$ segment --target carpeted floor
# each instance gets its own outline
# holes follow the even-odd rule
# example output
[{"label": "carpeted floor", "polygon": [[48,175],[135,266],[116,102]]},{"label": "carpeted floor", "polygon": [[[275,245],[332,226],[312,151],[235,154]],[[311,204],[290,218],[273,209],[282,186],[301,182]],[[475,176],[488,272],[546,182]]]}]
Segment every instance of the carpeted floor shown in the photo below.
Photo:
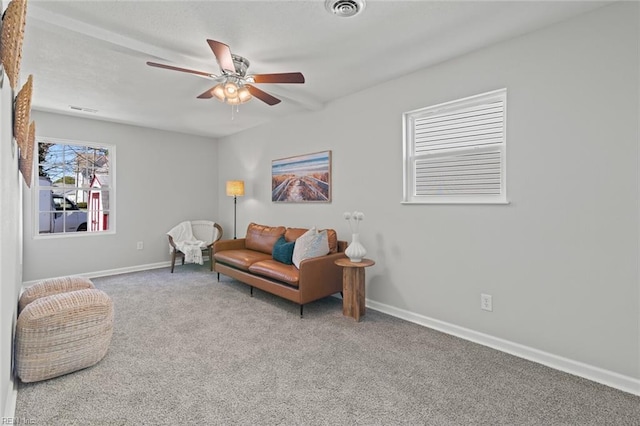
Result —
[{"label": "carpeted floor", "polygon": [[43,382],[19,385],[15,418],[38,425],[167,425],[188,424],[221,425],[577,425],[640,425],[640,398],[500,352],[370,310],[359,324],[341,314],[341,299],[329,298],[305,306],[305,318],[299,318],[298,306],[256,289],[252,299],[247,286],[223,276],[218,284],[207,264],[179,266],[173,275],[164,269],[93,279],[95,285],[113,297],[116,313],[113,341],[106,357],[94,367]]}]

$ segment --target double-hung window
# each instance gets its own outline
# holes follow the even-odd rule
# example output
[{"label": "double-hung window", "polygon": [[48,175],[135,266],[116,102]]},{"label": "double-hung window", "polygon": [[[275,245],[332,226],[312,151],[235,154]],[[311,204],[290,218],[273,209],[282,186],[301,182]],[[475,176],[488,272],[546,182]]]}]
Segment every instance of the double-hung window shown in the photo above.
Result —
[{"label": "double-hung window", "polygon": [[93,233],[113,232],[115,223],[114,219],[115,189],[114,181],[115,146],[106,144],[61,140],[37,136],[38,160],[37,166],[38,172],[34,203],[37,215],[35,223],[36,235],[79,235]]},{"label": "double-hung window", "polygon": [[404,135],[404,203],[506,203],[506,88],[487,93],[403,113]]}]

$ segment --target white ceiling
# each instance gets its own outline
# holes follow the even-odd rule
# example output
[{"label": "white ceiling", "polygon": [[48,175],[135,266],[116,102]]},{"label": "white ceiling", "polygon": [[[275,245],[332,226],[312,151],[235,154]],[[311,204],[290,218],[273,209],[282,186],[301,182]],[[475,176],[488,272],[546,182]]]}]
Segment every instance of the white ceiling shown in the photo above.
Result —
[{"label": "white ceiling", "polygon": [[[298,112],[320,109],[333,100],[494,43],[523,34],[602,6],[607,3],[588,1],[537,2],[505,1],[367,1],[363,14],[349,18],[332,16],[325,10],[324,1],[47,1],[29,0],[21,72],[23,82],[30,73],[35,77],[32,108],[217,138]],[[154,61],[220,75],[215,58],[206,42],[208,38],[227,43],[233,53],[246,57],[251,63],[248,73],[302,72],[306,78],[305,85],[261,84],[260,88],[284,100],[276,106],[269,106],[256,99],[244,104],[232,119],[231,107],[213,99],[205,100],[195,98],[216,83],[211,80],[190,74],[149,67],[145,61]],[[70,105],[91,109],[96,113],[72,111]]]}]

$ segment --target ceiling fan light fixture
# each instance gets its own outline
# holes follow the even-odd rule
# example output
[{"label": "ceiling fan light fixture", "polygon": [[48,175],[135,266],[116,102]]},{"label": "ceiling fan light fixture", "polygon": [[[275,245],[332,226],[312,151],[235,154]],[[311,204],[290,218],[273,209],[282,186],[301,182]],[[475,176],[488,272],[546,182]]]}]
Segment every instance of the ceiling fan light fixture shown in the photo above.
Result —
[{"label": "ceiling fan light fixture", "polygon": [[247,87],[243,86],[238,89],[238,98],[240,101],[240,103],[244,103],[249,101],[252,97],[252,96]]},{"label": "ceiling fan light fixture", "polygon": [[223,85],[222,84],[218,84],[212,89],[212,93],[219,101],[224,102],[225,98],[225,94]]},{"label": "ceiling fan light fixture", "polygon": [[[304,83],[305,79],[302,73],[298,72],[258,74],[248,75],[246,73],[250,63],[246,58],[232,54],[228,45],[218,41],[206,39],[220,67],[221,75],[217,76],[211,73],[147,61],[147,65],[154,67],[198,75],[215,80],[218,84],[197,96],[198,99],[210,99],[214,97],[221,102],[234,106],[231,111],[238,111],[238,105],[248,102],[254,97],[270,106],[277,105],[281,100],[260,89],[252,84],[270,83],[277,84],[298,83]],[[336,8],[336,13],[341,12],[341,16],[345,16],[351,5],[356,5],[359,11],[364,5],[364,0],[332,0],[325,3],[327,8],[331,5]]]},{"label": "ceiling fan light fixture", "polygon": [[364,10],[365,6],[364,0],[325,0],[325,7],[327,11],[333,15],[340,17],[351,17],[356,15],[360,13]]},{"label": "ceiling fan light fixture", "polygon": [[227,99],[228,98],[237,98],[238,94],[238,87],[235,82],[231,81],[233,80],[228,80],[224,85],[224,93]]}]

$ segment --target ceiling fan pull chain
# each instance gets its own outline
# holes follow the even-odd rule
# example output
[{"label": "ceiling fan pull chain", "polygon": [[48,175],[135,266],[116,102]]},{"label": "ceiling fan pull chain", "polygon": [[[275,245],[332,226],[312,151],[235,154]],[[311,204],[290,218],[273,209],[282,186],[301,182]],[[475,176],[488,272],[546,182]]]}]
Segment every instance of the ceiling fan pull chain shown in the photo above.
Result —
[{"label": "ceiling fan pull chain", "polygon": [[231,105],[231,118],[233,121],[235,117],[234,114],[234,106],[235,108],[235,114],[239,114],[239,105]]}]

